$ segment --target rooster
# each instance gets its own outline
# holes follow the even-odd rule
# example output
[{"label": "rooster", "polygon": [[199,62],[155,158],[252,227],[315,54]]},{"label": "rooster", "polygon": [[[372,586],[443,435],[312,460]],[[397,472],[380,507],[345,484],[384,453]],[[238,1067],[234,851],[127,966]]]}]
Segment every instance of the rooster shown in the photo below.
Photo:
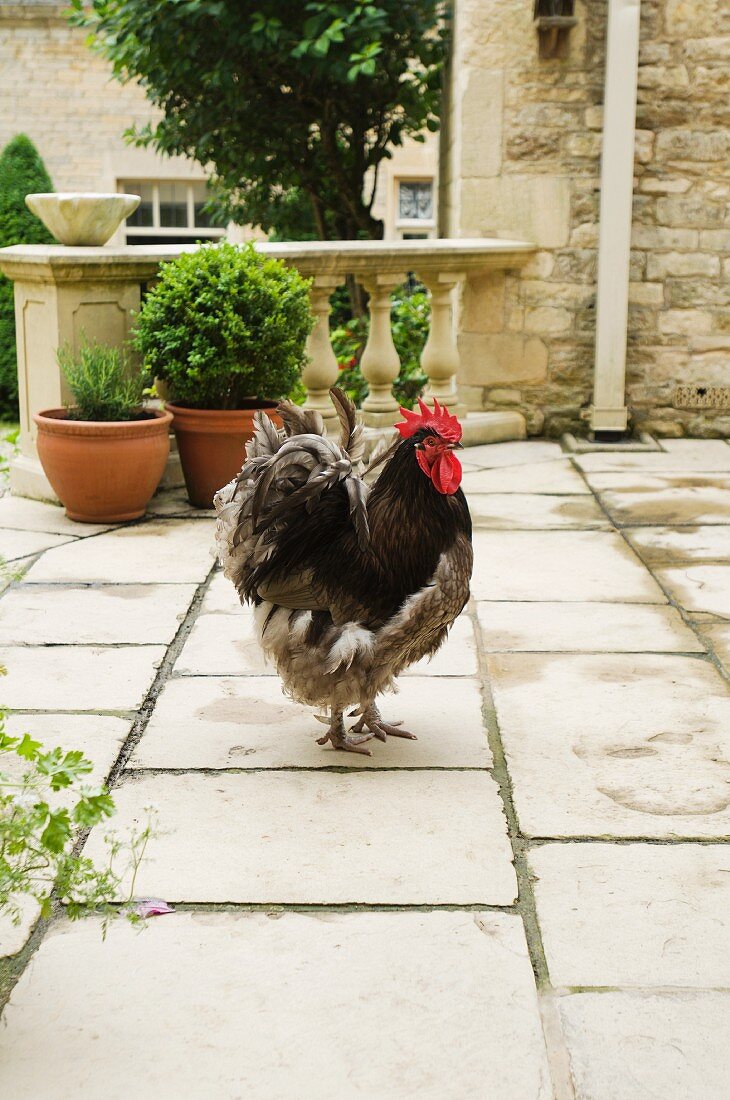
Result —
[{"label": "rooster", "polygon": [[[414,734],[382,719],[376,700],[385,690],[395,690],[395,678],[411,664],[436,652],[468,600],[473,559],[469,510],[460,485],[462,470],[453,449],[462,446],[460,421],[435,401],[433,411],[419,398],[419,412],[402,410],[395,443],[369,468],[383,467],[371,487],[360,477],[365,435],[350,401],[339,389],[329,391],[342,426],[339,444],[327,436],[320,414],[283,401],[277,408],[285,429],[279,431],[265,413],[258,413],[241,474],[216,494],[218,556],[225,574],[234,584],[242,601],[253,603],[258,634],[264,654],[273,661],[290,697],[325,712],[317,717],[329,728],[317,743],[371,756],[367,741],[395,736],[415,739]],[[344,713],[355,704],[358,721],[347,732]]]}]

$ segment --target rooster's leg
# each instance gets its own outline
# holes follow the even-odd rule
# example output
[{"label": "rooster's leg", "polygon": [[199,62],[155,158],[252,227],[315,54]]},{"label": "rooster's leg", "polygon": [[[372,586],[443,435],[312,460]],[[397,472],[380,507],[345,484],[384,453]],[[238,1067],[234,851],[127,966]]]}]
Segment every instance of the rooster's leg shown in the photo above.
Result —
[{"label": "rooster's leg", "polygon": [[[317,744],[324,745],[329,741],[335,749],[363,754],[368,756],[372,755],[370,751],[363,743],[370,739],[370,735],[360,738],[353,738],[348,735],[345,730],[342,711],[337,711],[333,708],[327,733],[317,740]],[[326,719],[320,719],[326,722]]]},{"label": "rooster's leg", "polygon": [[401,729],[399,723],[388,723],[383,720],[377,707],[374,703],[366,707],[358,721],[351,729],[351,733],[360,733],[365,727],[371,731],[371,735],[384,742],[387,736],[393,736],[408,739],[417,739],[416,735],[407,730]]}]

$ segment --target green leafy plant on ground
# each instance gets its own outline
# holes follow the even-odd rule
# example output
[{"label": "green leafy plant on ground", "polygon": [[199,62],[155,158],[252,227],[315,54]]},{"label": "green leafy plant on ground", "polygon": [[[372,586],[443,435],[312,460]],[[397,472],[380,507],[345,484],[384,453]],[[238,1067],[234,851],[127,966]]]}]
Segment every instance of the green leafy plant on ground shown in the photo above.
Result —
[{"label": "green leafy plant on ground", "polygon": [[[53,242],[53,237],[37,217],[28,210],[24,202],[26,194],[53,191],[52,182],[35,147],[28,137],[20,133],[8,143],[0,155],[0,248],[18,244],[45,244]],[[13,283],[0,274],[0,416],[16,418],[18,414],[17,370]]]},{"label": "green leafy plant on ground", "polygon": [[75,405],[68,409],[69,420],[113,422],[136,420],[145,415],[140,409],[144,398],[145,379],[143,373],[129,364],[119,349],[96,344],[85,344],[76,355],[67,345],[58,351],[58,360],[74,397]]},{"label": "green leafy plant on ground", "polygon": [[[411,409],[427,383],[427,378],[420,367],[420,357],[428,335],[430,314],[429,298],[425,291],[418,289],[412,291],[402,286],[392,297],[391,330],[401,366],[392,391],[402,406]],[[339,384],[359,408],[368,392],[368,386],[360,368],[360,360],[368,337],[369,321],[368,317],[356,317],[336,327],[331,334],[333,347],[340,367]]]},{"label": "green leafy plant on ground", "polygon": [[258,401],[285,398],[296,385],[306,361],[305,342],[314,321],[309,306],[309,281],[281,262],[261,255],[253,247],[223,243],[205,246],[161,266],[159,280],[144,300],[136,325],[134,345],[142,354],[149,374],[166,382],[172,402],[198,409],[241,409]]},{"label": "green leafy plant on ground", "polygon": [[[37,903],[42,917],[51,916],[54,896],[64,900],[66,914],[72,919],[94,912],[110,917],[118,911],[112,900],[119,895],[123,874],[132,873],[125,913],[133,923],[141,918],[130,904],[134,893],[136,874],[152,831],[150,822],[125,843],[108,836],[108,864],[99,870],[91,859],[76,851],[73,841],[80,831],[97,826],[112,816],[116,807],[105,787],[87,787],[84,782],[94,766],[79,750],[46,749],[27,734],[12,737],[6,730],[6,715],[0,711],[0,916],[9,916],[13,923],[20,923],[27,900]],[[124,861],[122,874],[114,867]]]}]

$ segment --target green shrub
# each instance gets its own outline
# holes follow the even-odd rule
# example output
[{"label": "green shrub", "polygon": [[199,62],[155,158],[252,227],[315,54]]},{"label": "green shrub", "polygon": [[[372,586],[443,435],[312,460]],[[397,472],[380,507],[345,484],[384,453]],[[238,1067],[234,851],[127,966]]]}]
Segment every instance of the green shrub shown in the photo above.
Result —
[{"label": "green shrub", "polygon": [[260,256],[251,245],[242,247],[226,243],[205,246],[161,266],[159,281],[144,300],[137,322],[134,344],[142,354],[149,373],[167,383],[171,401],[197,409],[240,409],[252,400],[279,399],[288,395],[298,381],[305,359],[305,342],[312,325],[308,291],[309,282],[279,261]]},{"label": "green shrub", "polygon": [[76,356],[67,345],[58,352],[58,360],[74,397],[75,405],[68,410],[69,419],[84,421],[126,421],[139,419],[142,414],[140,410],[144,395],[144,375],[130,366],[119,349],[95,344],[85,344]]},{"label": "green shrub", "polygon": [[[19,134],[9,142],[0,155],[0,247],[30,243],[53,243],[53,237],[35,215],[28,210],[24,201],[26,194],[53,191],[53,186],[35,146],[25,135]],[[0,274],[0,417],[18,418],[17,372],[13,290],[13,283]]]},{"label": "green shrub", "polygon": [[[393,388],[394,395],[403,407],[412,408],[425,386],[427,379],[420,366],[420,357],[428,335],[430,314],[428,295],[421,289],[409,291],[407,287],[401,287],[392,298],[391,327],[394,343],[400,359],[401,367]],[[360,359],[368,336],[369,322],[368,317],[357,317],[334,329],[332,333],[332,343],[341,371],[338,382],[359,408],[368,392],[367,383],[360,370]]]}]

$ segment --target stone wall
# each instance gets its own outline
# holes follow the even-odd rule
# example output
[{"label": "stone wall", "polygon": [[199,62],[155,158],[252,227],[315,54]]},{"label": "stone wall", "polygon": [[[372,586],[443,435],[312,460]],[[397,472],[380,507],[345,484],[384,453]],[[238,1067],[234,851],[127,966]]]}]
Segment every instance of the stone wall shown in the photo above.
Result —
[{"label": "stone wall", "polygon": [[[513,235],[534,240],[541,250],[519,277],[489,277],[467,287],[462,298],[460,346],[464,365],[464,395],[471,407],[522,409],[533,433],[556,434],[580,427],[592,393],[602,100],[605,62],[606,0],[576,1],[577,26],[571,32],[565,58],[540,60],[528,0],[457,0],[449,101],[442,159],[442,221],[447,236]],[[730,258],[730,10],[723,0],[642,0],[627,372],[627,395],[632,426],[662,435],[730,435],[730,413],[673,408],[676,384],[727,384],[730,380]]]}]

